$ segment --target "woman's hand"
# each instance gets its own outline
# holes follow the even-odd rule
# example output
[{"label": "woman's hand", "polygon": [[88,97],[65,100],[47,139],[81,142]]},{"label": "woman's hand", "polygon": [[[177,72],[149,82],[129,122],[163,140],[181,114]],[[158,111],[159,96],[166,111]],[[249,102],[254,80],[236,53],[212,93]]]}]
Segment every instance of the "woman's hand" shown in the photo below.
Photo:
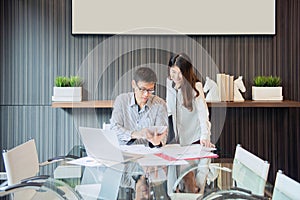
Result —
[{"label": "woman's hand", "polygon": [[200,140],[200,144],[204,146],[205,147],[211,148],[215,148],[215,145],[210,142],[209,140],[203,139],[204,140]]}]

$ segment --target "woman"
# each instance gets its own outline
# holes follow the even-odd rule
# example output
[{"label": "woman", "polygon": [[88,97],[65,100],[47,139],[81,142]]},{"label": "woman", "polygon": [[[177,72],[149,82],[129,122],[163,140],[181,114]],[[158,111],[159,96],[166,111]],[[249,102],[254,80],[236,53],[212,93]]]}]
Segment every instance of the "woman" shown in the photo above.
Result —
[{"label": "woman", "polygon": [[167,98],[168,114],[172,115],[173,127],[175,135],[175,141],[183,145],[189,145],[195,143],[199,143],[207,147],[213,146],[210,142],[210,129],[209,114],[204,95],[201,83],[194,72],[193,67],[190,60],[187,55],[183,54],[178,54],[172,57],[169,62],[169,78],[168,83]]},{"label": "woman", "polygon": [[[172,116],[172,122],[174,133],[174,138],[169,143],[178,143],[181,145],[189,145],[198,143],[206,147],[215,147],[210,141],[210,136],[211,134],[210,129],[209,114],[201,83],[194,72],[192,63],[187,55],[181,53],[170,58],[169,65],[169,77],[167,81],[167,104],[169,116]],[[208,167],[209,159],[202,159],[198,162],[190,163],[192,165],[198,165],[199,167],[197,171],[196,180],[194,172],[192,172],[185,176],[184,181],[184,190],[187,192],[197,192],[199,186],[203,191],[205,184],[205,182],[208,171]],[[170,168],[169,167],[171,179],[176,179],[182,168],[175,171]]]}]

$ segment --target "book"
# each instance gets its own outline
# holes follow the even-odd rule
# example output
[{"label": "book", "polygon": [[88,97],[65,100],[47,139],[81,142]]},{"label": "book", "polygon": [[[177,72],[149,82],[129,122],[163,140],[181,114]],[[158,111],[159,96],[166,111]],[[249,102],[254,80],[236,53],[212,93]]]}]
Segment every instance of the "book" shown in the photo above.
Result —
[{"label": "book", "polygon": [[229,82],[229,75],[227,74],[225,74],[224,82],[225,92],[225,101],[229,101],[230,97],[229,98],[230,93]]},{"label": "book", "polygon": [[225,74],[223,73],[219,73],[221,74],[217,74],[217,83],[219,91],[220,100],[222,101],[226,101],[225,86]]},{"label": "book", "polygon": [[229,101],[234,101],[234,76],[230,76],[229,79]]}]

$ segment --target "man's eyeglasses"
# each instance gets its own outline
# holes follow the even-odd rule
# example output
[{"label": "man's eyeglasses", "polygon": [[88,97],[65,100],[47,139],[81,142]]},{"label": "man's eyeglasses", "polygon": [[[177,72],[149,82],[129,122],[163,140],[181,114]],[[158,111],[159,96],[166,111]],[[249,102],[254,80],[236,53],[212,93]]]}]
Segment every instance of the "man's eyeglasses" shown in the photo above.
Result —
[{"label": "man's eyeglasses", "polygon": [[142,94],[148,93],[146,94],[151,94],[155,93],[155,89],[149,89],[141,88],[137,85],[136,85],[140,92],[144,93]]}]

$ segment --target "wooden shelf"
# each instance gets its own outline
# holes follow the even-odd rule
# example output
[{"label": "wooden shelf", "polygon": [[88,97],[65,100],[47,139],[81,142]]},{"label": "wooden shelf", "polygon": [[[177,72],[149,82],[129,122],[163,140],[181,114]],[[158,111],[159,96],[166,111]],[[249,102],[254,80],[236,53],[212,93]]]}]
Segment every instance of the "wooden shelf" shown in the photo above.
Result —
[{"label": "wooden shelf", "polygon": [[291,107],[300,107],[300,102],[296,101],[287,100],[279,101],[257,101],[247,100],[243,102],[223,102],[209,103],[208,101],[208,107],[250,107],[266,107],[273,108],[271,107],[277,108],[284,107],[282,108]]},{"label": "wooden shelf", "polygon": [[[208,107],[226,107],[230,108],[241,107],[260,107],[273,108],[271,107],[277,108],[284,107],[282,108],[293,107],[300,107],[300,102],[296,101],[285,100],[283,101],[255,101],[247,100],[243,102],[216,102],[214,103],[208,102]],[[113,106],[113,100],[99,100],[97,101],[92,101],[72,102],[52,102],[52,107],[55,108],[112,108]]]},{"label": "wooden shelf", "polygon": [[52,102],[52,107],[55,108],[112,108],[113,106],[113,101],[111,100],[100,100],[96,101],[90,101],[72,102]]}]

